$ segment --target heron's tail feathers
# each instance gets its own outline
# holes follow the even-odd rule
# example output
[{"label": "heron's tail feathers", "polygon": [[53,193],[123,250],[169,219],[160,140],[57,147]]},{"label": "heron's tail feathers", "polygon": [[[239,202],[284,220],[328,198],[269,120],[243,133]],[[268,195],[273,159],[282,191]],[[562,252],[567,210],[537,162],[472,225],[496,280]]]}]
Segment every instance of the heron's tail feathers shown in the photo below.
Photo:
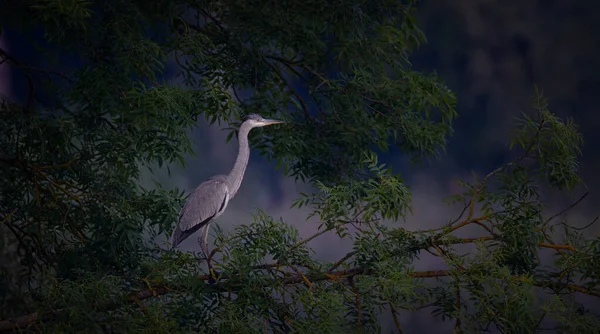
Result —
[{"label": "heron's tail feathers", "polygon": [[177,247],[182,240],[182,232],[179,226],[176,226],[176,227],[173,232],[170,239],[171,247],[171,249],[173,249]]}]

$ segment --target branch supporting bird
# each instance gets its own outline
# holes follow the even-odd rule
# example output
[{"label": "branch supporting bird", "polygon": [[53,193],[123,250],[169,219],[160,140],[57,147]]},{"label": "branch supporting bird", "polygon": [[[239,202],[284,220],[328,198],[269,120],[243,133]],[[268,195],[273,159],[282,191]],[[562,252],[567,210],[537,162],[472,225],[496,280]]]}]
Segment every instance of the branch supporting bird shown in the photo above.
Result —
[{"label": "branch supporting bird", "polygon": [[180,213],[178,222],[171,236],[171,247],[175,248],[183,241],[199,230],[201,231],[198,242],[206,260],[211,276],[216,280],[216,275],[208,257],[208,234],[211,223],[225,211],[229,202],[237,193],[241,185],[249,159],[250,151],[248,140],[248,134],[254,128],[283,123],[283,121],[268,119],[256,114],[249,114],[244,119],[240,127],[238,135],[239,146],[238,155],[232,170],[228,175],[217,175],[209,178],[198,186],[190,195]]}]

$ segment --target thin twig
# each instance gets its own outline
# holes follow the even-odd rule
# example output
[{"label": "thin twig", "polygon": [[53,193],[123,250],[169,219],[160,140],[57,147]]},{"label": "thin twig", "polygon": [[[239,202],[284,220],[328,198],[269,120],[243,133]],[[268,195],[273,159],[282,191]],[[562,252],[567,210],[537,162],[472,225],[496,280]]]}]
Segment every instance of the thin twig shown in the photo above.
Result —
[{"label": "thin twig", "polygon": [[329,272],[331,272],[338,268],[339,266],[356,254],[356,251],[353,251],[346,254],[346,255],[332,265],[328,271]]},{"label": "thin twig", "polygon": [[303,280],[307,285],[310,292],[311,290],[312,292],[312,284],[308,278],[299,270],[293,265],[289,265],[289,267],[297,273]]},{"label": "thin twig", "polygon": [[355,302],[357,309],[357,327],[358,333],[362,333],[361,322],[361,301],[359,291],[354,281],[354,276],[352,276],[348,278],[349,284],[352,288],[352,292],[354,293],[355,297]]},{"label": "thin twig", "polygon": [[304,100],[296,90],[284,77],[277,68],[277,67],[272,64],[267,60],[266,60],[263,55],[263,60],[266,65],[275,73],[277,77],[279,77],[282,82],[286,84],[286,85],[290,91],[298,100],[301,105],[301,108],[304,114],[308,120],[313,120],[313,118],[310,114],[306,103]]},{"label": "thin twig", "polygon": [[586,192],[576,201],[559,212],[549,217],[546,221],[544,225],[548,223],[555,218],[562,215],[563,214],[575,207],[581,202],[588,196],[589,192]]},{"label": "thin twig", "polygon": [[397,316],[397,312],[394,307],[390,302],[389,305],[391,312],[393,320],[397,330],[398,330],[399,334],[402,334],[403,332],[401,325]]},{"label": "thin twig", "polygon": [[457,282],[456,293],[456,310],[457,308],[456,320],[455,325],[453,330],[455,334],[461,330],[461,321],[460,317],[461,301],[460,290],[460,286],[459,282]]},{"label": "thin twig", "polygon": [[579,228],[567,225],[568,224],[562,223],[563,227],[564,226],[571,229],[580,231],[588,228],[593,225],[599,220],[600,216],[598,216],[594,219],[588,224],[583,227]]},{"label": "thin twig", "polygon": [[4,224],[8,222],[12,216],[17,210],[16,208],[14,209],[9,213],[5,216],[0,224]]}]

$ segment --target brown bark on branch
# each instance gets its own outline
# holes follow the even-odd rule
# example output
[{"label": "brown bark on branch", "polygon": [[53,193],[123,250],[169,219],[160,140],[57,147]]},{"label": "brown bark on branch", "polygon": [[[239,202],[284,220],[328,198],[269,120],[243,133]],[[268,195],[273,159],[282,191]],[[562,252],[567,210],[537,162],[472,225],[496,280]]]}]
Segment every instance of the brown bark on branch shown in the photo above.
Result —
[{"label": "brown bark on branch", "polygon": [[[307,277],[313,283],[321,281],[335,281],[344,278],[350,278],[359,275],[377,275],[373,270],[366,270],[362,267],[356,267],[329,273],[299,274],[278,279],[282,283],[287,285],[303,283]],[[53,320],[60,316],[66,310],[57,310],[57,311],[41,314],[38,312],[11,319],[0,321],[0,332],[6,331],[17,330],[27,327],[35,323]],[[582,293],[600,298],[600,291],[583,287],[575,284],[568,284],[550,281],[533,281],[532,285],[543,288],[552,288],[565,289],[574,292]],[[129,301],[134,302],[166,294],[171,291],[166,285],[156,285],[144,289],[128,297]],[[235,284],[230,284],[227,279],[236,278],[223,272],[220,276],[220,281],[213,285],[207,286],[207,292],[226,292],[235,289]],[[431,270],[427,271],[410,272],[408,275],[415,278],[432,278],[447,277],[455,273],[455,270]],[[201,275],[197,278],[201,280],[207,281],[212,277],[209,275]],[[513,276],[513,280],[526,281],[526,278],[519,276]]]},{"label": "brown bark on branch", "polygon": [[[367,274],[371,275],[377,273],[371,272],[366,273],[364,267],[357,267],[335,271],[342,263],[351,258],[356,252],[351,252],[332,266],[327,273],[309,273],[305,274],[295,270],[296,274],[280,278],[282,283],[288,285],[305,283],[312,287],[313,283],[321,281],[339,281],[340,279],[349,278],[359,275]],[[4,320],[0,320],[0,332],[26,327],[34,323],[56,319],[64,310],[59,310],[54,312],[39,314],[38,312],[12,319]],[[587,294],[593,296],[600,297],[600,291],[585,288],[575,284],[569,284],[550,282],[534,282],[534,285],[543,288],[553,287],[558,288],[565,288],[571,291]],[[160,285],[158,286],[151,286],[129,297],[130,301],[137,302],[155,296],[166,294],[169,290],[167,286]],[[220,273],[220,280],[221,283],[207,287],[207,293],[224,292],[235,290],[236,283],[227,281],[236,277],[225,273]],[[451,270],[432,270],[409,273],[409,276],[417,278],[429,278],[449,276],[453,271]],[[494,240],[493,236],[484,236],[475,238],[459,238],[447,241],[448,244],[460,244]],[[562,250],[577,251],[576,248],[570,245],[561,245],[541,243],[540,247]],[[277,266],[281,266],[283,264],[268,264],[259,266],[254,269],[265,269]],[[433,247],[445,243],[444,241],[437,241],[432,244],[424,245],[421,248]],[[210,280],[210,275],[200,275],[198,279],[206,281]],[[514,280],[525,280],[521,277],[515,276]],[[294,264],[303,267],[307,267],[301,264]]]}]

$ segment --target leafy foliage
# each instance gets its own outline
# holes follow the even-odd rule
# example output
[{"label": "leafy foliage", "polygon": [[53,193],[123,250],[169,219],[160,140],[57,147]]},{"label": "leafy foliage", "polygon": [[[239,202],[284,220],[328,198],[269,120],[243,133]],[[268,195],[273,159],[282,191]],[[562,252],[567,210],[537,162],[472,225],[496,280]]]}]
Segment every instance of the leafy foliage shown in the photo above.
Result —
[{"label": "leafy foliage", "polygon": [[[390,167],[378,162],[378,153],[394,146],[415,161],[438,156],[452,131],[451,122],[456,116],[454,95],[436,76],[412,71],[408,58],[412,50],[425,41],[412,14],[416,3],[409,1],[286,2],[230,1],[50,1],[1,3],[2,29],[11,29],[35,44],[48,62],[32,65],[0,49],[0,66],[8,66],[27,81],[29,90],[24,96],[2,96],[0,124],[0,231],[13,265],[2,264],[0,318],[0,331],[22,329],[45,332],[305,332],[382,331],[381,318],[389,314],[400,332],[399,312],[432,308],[433,316],[455,321],[455,331],[476,332],[492,328],[504,332],[533,332],[550,322],[563,332],[589,332],[599,327],[599,318],[571,293],[598,296],[600,242],[549,212],[540,194],[542,186],[571,191],[581,182],[577,170],[583,140],[572,120],[563,121],[548,110],[547,102],[537,89],[533,102],[534,112],[522,115],[509,148],[519,157],[473,182],[460,182],[465,190],[450,199],[465,206],[460,216],[433,230],[408,230],[396,224],[411,212],[410,190]],[[256,131],[251,139],[257,149],[280,165],[289,176],[312,183],[314,191],[299,196],[293,206],[310,206],[310,217],[319,218],[319,232],[302,240],[296,228],[261,211],[230,234],[217,230],[216,247],[211,254],[219,274],[216,284],[208,284],[209,277],[197,256],[159,247],[155,237],[171,231],[185,194],[162,184],[150,191],[139,186],[141,168],[183,162],[193,151],[187,132],[201,116],[211,123],[228,121],[251,111],[289,121],[278,132]],[[320,261],[309,242],[328,232],[350,241],[353,249],[335,262]],[[415,270],[417,263],[427,252],[445,264],[438,270]],[[457,237],[454,232],[477,224],[485,233],[471,238]],[[552,265],[544,265],[540,255],[543,248],[554,252]],[[460,245],[475,245],[465,256]],[[31,36],[41,28],[44,41]],[[239,124],[231,120],[231,139]]]}]

